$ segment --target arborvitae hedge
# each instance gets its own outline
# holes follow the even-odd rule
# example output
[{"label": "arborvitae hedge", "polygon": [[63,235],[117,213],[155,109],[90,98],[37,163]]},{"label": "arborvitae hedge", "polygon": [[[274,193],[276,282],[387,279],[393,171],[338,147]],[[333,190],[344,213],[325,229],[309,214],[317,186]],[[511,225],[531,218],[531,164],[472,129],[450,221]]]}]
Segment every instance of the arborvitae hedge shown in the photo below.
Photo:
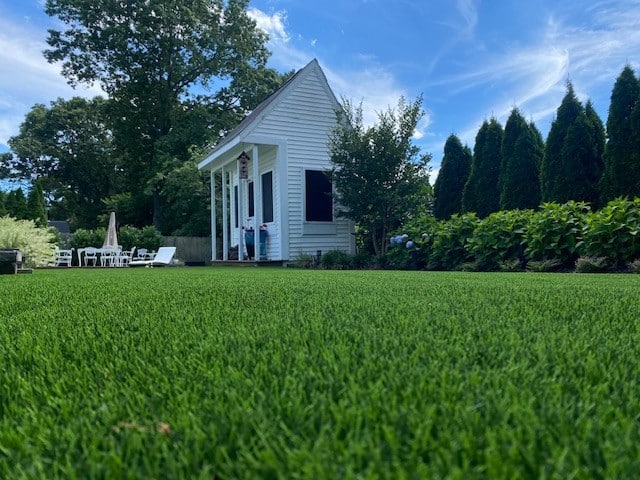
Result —
[{"label": "arborvitae hedge", "polygon": [[533,124],[528,124],[517,109],[513,109],[505,127],[504,137],[502,145],[502,157],[500,173],[500,210],[536,208],[540,203],[539,169],[544,153],[544,143],[540,133]]},{"label": "arborvitae hedge", "polygon": [[448,219],[454,214],[461,212],[462,204],[462,196],[464,187],[468,179],[471,166],[472,156],[470,149],[462,144],[456,135],[450,135],[445,144],[444,149],[444,155],[439,173],[434,186],[434,215],[436,219]]},{"label": "arborvitae hedge", "polygon": [[638,150],[640,146],[640,128],[634,128],[633,120],[634,112],[640,117],[640,83],[636,77],[632,68],[628,64],[616,80],[612,91],[607,124],[607,142],[604,155],[605,170],[600,183],[600,195],[603,202],[622,196],[634,197],[640,194],[640,160],[638,156]]},{"label": "arborvitae hedge", "polygon": [[485,217],[491,213],[499,210],[499,204],[500,194],[498,186],[500,171],[503,131],[502,127],[494,117],[489,121],[485,121],[481,127],[476,137],[476,141],[470,174],[463,192],[462,205],[463,212],[474,212],[481,218]]}]

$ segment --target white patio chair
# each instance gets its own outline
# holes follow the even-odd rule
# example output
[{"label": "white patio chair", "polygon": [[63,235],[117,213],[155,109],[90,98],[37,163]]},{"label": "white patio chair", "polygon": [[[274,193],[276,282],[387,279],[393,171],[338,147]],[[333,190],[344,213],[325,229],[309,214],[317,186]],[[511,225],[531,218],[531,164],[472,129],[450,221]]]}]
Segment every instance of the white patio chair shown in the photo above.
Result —
[{"label": "white patio chair", "polygon": [[98,259],[98,249],[93,247],[86,247],[84,250],[84,263],[85,267],[88,266],[90,260],[92,262],[92,266],[96,266]]},{"label": "white patio chair", "polygon": [[101,250],[100,262],[102,267],[111,267],[115,266],[116,258],[120,250],[116,247],[103,247]]},{"label": "white patio chair", "polygon": [[59,249],[56,245],[55,249],[55,253],[54,264],[57,267],[66,264],[68,268],[72,266],[73,248],[69,249]]},{"label": "white patio chair", "polygon": [[175,254],[176,247],[160,247],[154,258],[151,260],[136,260],[129,263],[130,266],[162,266],[167,265],[171,263]]},{"label": "white patio chair", "polygon": [[136,255],[132,258],[132,261],[138,261],[147,260],[147,251],[149,251],[145,248],[139,248]]},{"label": "white patio chair", "polygon": [[115,260],[116,266],[121,267],[127,266],[133,259],[136,248],[134,245],[131,250],[127,251],[122,251],[117,254]]}]

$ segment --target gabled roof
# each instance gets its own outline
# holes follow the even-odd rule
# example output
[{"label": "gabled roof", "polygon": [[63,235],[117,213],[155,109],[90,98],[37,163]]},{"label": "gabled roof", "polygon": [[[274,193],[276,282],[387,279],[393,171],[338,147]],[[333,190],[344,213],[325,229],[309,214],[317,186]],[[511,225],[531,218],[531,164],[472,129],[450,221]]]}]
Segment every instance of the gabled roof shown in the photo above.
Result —
[{"label": "gabled roof", "polygon": [[240,142],[252,132],[258,125],[264,116],[274,109],[300,83],[313,71],[317,70],[322,81],[325,85],[331,100],[338,109],[339,103],[330,87],[317,59],[314,59],[304,67],[298,71],[277,90],[261,103],[217,144],[212,150],[198,165],[198,169],[203,169],[212,162],[230,147]]}]

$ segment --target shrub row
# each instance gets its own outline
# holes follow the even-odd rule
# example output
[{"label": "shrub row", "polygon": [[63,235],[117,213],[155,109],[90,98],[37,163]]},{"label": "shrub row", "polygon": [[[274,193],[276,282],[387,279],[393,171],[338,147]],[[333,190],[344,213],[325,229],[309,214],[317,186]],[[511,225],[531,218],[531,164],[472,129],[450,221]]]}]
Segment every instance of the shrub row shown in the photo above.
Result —
[{"label": "shrub row", "polygon": [[527,268],[533,270],[574,269],[577,265],[578,271],[597,271],[633,269],[634,261],[640,260],[640,197],[633,200],[621,199],[613,200],[600,210],[592,211],[588,204],[572,201],[564,204],[546,203],[537,210],[513,210],[496,212],[481,220],[473,213],[457,215],[446,221],[436,221],[430,217],[417,218],[403,229],[392,241],[393,246],[387,255],[386,266],[393,268],[424,268],[436,270],[515,270]]}]

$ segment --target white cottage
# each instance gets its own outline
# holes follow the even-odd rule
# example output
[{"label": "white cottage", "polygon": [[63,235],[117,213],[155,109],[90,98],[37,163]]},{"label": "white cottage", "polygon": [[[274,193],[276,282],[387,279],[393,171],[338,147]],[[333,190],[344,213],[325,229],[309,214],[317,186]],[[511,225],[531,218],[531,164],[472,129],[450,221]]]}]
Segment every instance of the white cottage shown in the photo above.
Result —
[{"label": "white cottage", "polygon": [[[316,255],[318,251],[340,250],[355,253],[354,227],[351,221],[337,217],[331,195],[333,187],[327,172],[331,170],[328,141],[336,122],[336,111],[340,106],[315,58],[262,103],[219,143],[199,164],[200,169],[210,171],[212,194],[212,260],[247,259],[247,252],[251,253],[251,244],[247,249],[246,231],[266,232],[266,243],[261,250],[255,238],[255,258],[260,260],[283,261],[293,260],[302,254]],[[218,223],[222,224],[222,259],[217,253]],[[215,205],[215,184],[222,185],[221,205]]]}]

